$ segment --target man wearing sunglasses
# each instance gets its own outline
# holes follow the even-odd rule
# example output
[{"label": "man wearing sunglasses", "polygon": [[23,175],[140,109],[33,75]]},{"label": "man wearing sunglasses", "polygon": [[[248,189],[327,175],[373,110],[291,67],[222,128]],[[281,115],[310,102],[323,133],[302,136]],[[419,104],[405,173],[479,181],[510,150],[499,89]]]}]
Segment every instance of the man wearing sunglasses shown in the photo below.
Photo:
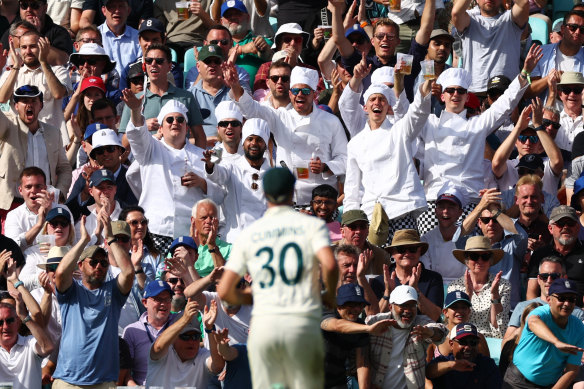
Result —
[{"label": "man wearing sunglasses", "polygon": [[[559,148],[571,155],[573,145],[575,136],[583,131],[582,104],[577,102],[582,100],[584,85],[584,77],[581,72],[565,71],[557,85],[557,95],[563,103],[563,108],[560,113],[559,118],[554,125],[559,121],[560,126],[555,137],[555,141]],[[584,60],[584,50],[582,56]],[[546,121],[545,125],[550,121]]]},{"label": "man wearing sunglasses", "polygon": [[572,314],[577,300],[581,302],[582,296],[575,282],[571,280],[561,278],[554,280],[549,289],[548,304],[534,309],[528,316],[519,341],[513,354],[513,362],[506,371],[502,388],[509,389],[552,388],[569,388],[576,377],[580,366],[584,344],[584,324]]}]

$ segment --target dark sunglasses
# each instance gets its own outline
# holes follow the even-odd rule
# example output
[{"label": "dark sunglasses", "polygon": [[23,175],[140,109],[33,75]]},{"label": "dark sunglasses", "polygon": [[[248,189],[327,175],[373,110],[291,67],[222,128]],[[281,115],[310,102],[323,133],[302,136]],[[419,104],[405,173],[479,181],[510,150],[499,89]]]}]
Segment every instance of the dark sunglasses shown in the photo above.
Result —
[{"label": "dark sunglasses", "polygon": [[545,127],[552,125],[554,129],[558,130],[561,126],[562,125],[558,122],[555,122],[551,120],[547,119],[543,119],[542,121],[542,125]]},{"label": "dark sunglasses", "polygon": [[561,91],[567,95],[568,95],[573,92],[575,94],[581,94],[584,88],[584,87],[570,87],[562,86],[561,89]]},{"label": "dark sunglasses", "polygon": [[560,302],[562,303],[567,302],[573,304],[575,304],[577,301],[577,297],[575,296],[556,295],[554,295],[556,294],[552,295],[554,297]]},{"label": "dark sunglasses", "polygon": [[396,251],[400,254],[404,254],[407,252],[414,254],[412,253],[417,253],[419,246],[398,246],[400,247],[395,247]]},{"label": "dark sunglasses", "polygon": [[519,134],[518,139],[521,143],[526,143],[528,139],[530,142],[530,143],[534,144],[539,142],[539,137],[536,135],[520,135]]},{"label": "dark sunglasses", "polygon": [[58,264],[48,264],[50,265],[46,265],[46,271],[49,272],[55,272],[58,267]]},{"label": "dark sunglasses", "polygon": [[13,324],[16,320],[16,318],[15,317],[11,317],[4,320],[0,320],[0,326],[1,328],[4,324],[5,322],[8,325]]},{"label": "dark sunglasses", "polygon": [[94,268],[99,264],[103,267],[105,268],[109,266],[109,263],[107,259],[103,259],[99,260],[99,259],[92,258],[89,262],[88,260],[89,265]]},{"label": "dark sunglasses", "polygon": [[167,281],[169,284],[177,284],[179,282],[180,278],[174,277],[172,278],[168,278]]},{"label": "dark sunglasses", "polygon": [[114,237],[119,241],[123,243],[128,243],[130,241],[130,237],[129,237],[125,235],[118,235]]},{"label": "dark sunglasses", "polygon": [[351,44],[355,44],[359,45],[364,44],[367,40],[363,35],[359,34],[355,37],[351,36],[347,37]]},{"label": "dark sunglasses", "polygon": [[132,84],[139,85],[143,83],[144,81],[144,77],[132,77],[134,78],[130,78],[129,81]]},{"label": "dark sunglasses", "polygon": [[227,128],[230,124],[231,126],[232,127],[241,127],[242,125],[242,123],[240,121],[236,120],[233,120],[229,121],[222,121],[218,122],[218,126],[220,127]]},{"label": "dark sunglasses", "polygon": [[454,87],[444,88],[444,92],[452,95],[456,92],[461,95],[467,93],[467,89],[460,87],[456,88]]},{"label": "dark sunglasses", "polygon": [[466,346],[475,347],[479,344],[479,340],[474,338],[472,339],[468,339],[464,338],[462,339],[456,339],[455,341],[462,346]]},{"label": "dark sunglasses", "polygon": [[276,83],[281,79],[283,83],[286,83],[290,81],[290,76],[286,75],[272,75],[274,76],[269,76],[269,78],[272,82]]},{"label": "dark sunglasses", "polygon": [[212,40],[208,43],[215,45],[220,45],[218,44],[224,45],[224,46],[229,44],[229,40],[227,39],[221,39],[219,40]]},{"label": "dark sunglasses", "polygon": [[23,10],[25,10],[29,8],[29,7],[34,10],[36,10],[40,9],[42,3],[34,1],[29,2],[27,1],[24,1],[20,2],[20,8]]},{"label": "dark sunglasses", "polygon": [[159,58],[145,57],[144,60],[146,64],[150,65],[154,62],[159,65],[163,64],[166,60],[166,58]]},{"label": "dark sunglasses", "polygon": [[568,23],[564,25],[573,33],[577,31],[578,29],[581,34],[584,34],[584,26],[581,26],[577,24],[572,23]]},{"label": "dark sunglasses", "polygon": [[252,178],[253,182],[251,184],[251,189],[255,191],[259,189],[259,186],[257,182],[259,179],[259,174],[255,173],[252,174]]},{"label": "dark sunglasses", "polygon": [[301,92],[304,95],[309,95],[312,93],[312,89],[310,88],[291,88],[290,91],[292,94],[296,96],[297,95]]},{"label": "dark sunglasses", "polygon": [[336,205],[336,201],[332,200],[313,200],[310,202],[314,205],[320,206],[321,205],[331,206]]},{"label": "dark sunglasses", "polygon": [[81,57],[80,60],[80,64],[96,65],[100,60],[101,59],[89,56],[87,57]]},{"label": "dark sunglasses", "polygon": [[70,223],[68,221],[60,220],[62,221],[56,220],[48,222],[51,226],[51,227],[55,228],[59,227],[63,228],[68,227]]},{"label": "dark sunglasses", "polygon": [[538,278],[545,281],[546,280],[549,278],[550,278],[553,280],[555,280],[561,277],[561,273],[539,273],[538,276]]},{"label": "dark sunglasses", "polygon": [[146,226],[148,225],[148,220],[144,218],[145,219],[139,220],[135,220],[127,221],[127,223],[134,227],[139,226],[137,225]]},{"label": "dark sunglasses", "polygon": [[573,220],[569,219],[567,220],[559,220],[554,223],[557,226],[561,228],[565,227],[563,226],[573,227],[577,225],[577,222]]},{"label": "dark sunglasses", "polygon": [[491,259],[492,255],[492,253],[477,253],[469,252],[471,253],[467,253],[466,255],[469,259],[473,261],[477,261],[480,259],[483,261],[488,261]]},{"label": "dark sunglasses", "polygon": [[179,337],[181,340],[186,341],[195,341],[199,339],[200,337],[200,335],[196,333],[195,334],[188,335],[190,334],[180,334]]},{"label": "dark sunglasses", "polygon": [[216,57],[212,57],[204,60],[203,61],[207,66],[212,65],[220,65],[224,62],[222,60]]},{"label": "dark sunglasses", "polygon": [[303,40],[302,36],[286,36],[282,38],[282,42],[285,43],[290,43],[291,41],[300,42]]},{"label": "dark sunglasses", "polygon": [[492,221],[496,223],[498,223],[496,219],[497,218],[491,217],[479,217],[480,221],[484,224],[488,224]]},{"label": "dark sunglasses", "polygon": [[518,169],[518,175],[521,176],[528,174],[534,174],[535,172],[536,171],[528,168],[522,167]]},{"label": "dark sunglasses", "polygon": [[94,149],[95,154],[98,155],[103,155],[106,151],[109,153],[114,153],[116,150],[117,146],[111,145],[107,145],[109,146],[104,146]]},{"label": "dark sunglasses", "polygon": [[169,124],[171,124],[176,120],[178,124],[181,124],[185,122],[185,118],[181,116],[173,117],[174,116],[170,116],[165,119],[165,121]]},{"label": "dark sunglasses", "polygon": [[353,231],[358,230],[362,230],[367,229],[369,228],[368,223],[364,222],[355,222],[357,223],[352,223],[344,226],[350,229],[349,230]]}]

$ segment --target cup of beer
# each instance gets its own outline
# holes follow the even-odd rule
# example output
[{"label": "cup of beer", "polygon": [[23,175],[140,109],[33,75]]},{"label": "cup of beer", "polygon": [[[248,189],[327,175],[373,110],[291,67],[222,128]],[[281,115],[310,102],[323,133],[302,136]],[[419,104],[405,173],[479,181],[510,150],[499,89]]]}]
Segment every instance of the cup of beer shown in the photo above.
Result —
[{"label": "cup of beer", "polygon": [[332,36],[332,26],[320,25],[317,27],[323,29],[323,31],[324,39],[327,40],[331,38]]},{"label": "cup of beer", "polygon": [[425,60],[420,62],[421,68],[422,73],[425,80],[432,80],[436,79],[434,67],[434,60]]},{"label": "cup of beer", "polygon": [[411,73],[413,60],[413,55],[405,54],[401,53],[397,53],[397,55],[396,68],[400,70],[401,74],[408,75],[412,74]]},{"label": "cup of beer", "polygon": [[297,179],[308,179],[309,177],[309,166],[308,162],[304,162],[306,163],[299,163],[295,166],[296,176],[297,174]]},{"label": "cup of beer", "polygon": [[389,0],[389,11],[392,12],[400,12],[401,10],[401,0]]},{"label": "cup of beer", "polygon": [[187,20],[189,17],[189,5],[190,5],[188,1],[181,1],[175,3],[177,11],[178,20],[180,21]]}]

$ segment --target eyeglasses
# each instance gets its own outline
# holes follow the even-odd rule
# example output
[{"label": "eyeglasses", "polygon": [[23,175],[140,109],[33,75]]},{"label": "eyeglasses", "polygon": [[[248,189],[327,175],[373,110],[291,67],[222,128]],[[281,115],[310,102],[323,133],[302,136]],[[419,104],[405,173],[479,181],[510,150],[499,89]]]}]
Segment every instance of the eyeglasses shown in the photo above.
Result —
[{"label": "eyeglasses", "polygon": [[581,34],[584,34],[584,26],[581,26],[577,24],[572,23],[568,23],[564,25],[573,33],[577,31],[578,29]]},{"label": "eyeglasses", "polygon": [[5,322],[8,326],[9,325],[13,324],[16,320],[16,318],[15,317],[11,317],[3,320],[0,320],[0,326],[1,328],[4,324]]},{"label": "eyeglasses", "polygon": [[170,116],[165,119],[165,121],[169,124],[171,124],[176,120],[178,124],[181,124],[185,122],[185,118],[182,116],[172,117],[174,116]]},{"label": "eyeglasses", "polygon": [[144,60],[146,64],[150,65],[154,62],[159,65],[163,64],[166,60],[166,58],[161,58],[145,57]]},{"label": "eyeglasses", "polygon": [[286,75],[272,75],[274,76],[269,76],[269,78],[272,82],[276,83],[281,79],[283,83],[288,83],[290,80],[290,76]]},{"label": "eyeglasses", "polygon": [[474,338],[472,339],[468,339],[464,338],[462,339],[455,339],[456,342],[462,346],[466,346],[475,347],[479,344],[479,340]]},{"label": "eyeglasses", "polygon": [[363,35],[359,33],[360,34],[353,34],[348,37],[348,41],[349,40],[351,44],[355,44],[359,45],[364,44],[367,40]]},{"label": "eyeglasses", "polygon": [[129,79],[129,82],[132,84],[139,85],[143,83],[144,81],[144,77],[143,77],[137,76],[139,77],[133,77]]},{"label": "eyeglasses", "polygon": [[530,142],[530,143],[534,144],[539,142],[539,137],[536,135],[519,135],[518,138],[519,142],[523,143],[523,144],[527,142],[528,139]]},{"label": "eyeglasses", "polygon": [[478,261],[479,259],[483,261],[488,261],[491,259],[492,255],[493,254],[489,252],[487,253],[475,253],[471,252],[466,254],[467,258],[468,258],[473,261]]},{"label": "eyeglasses", "polygon": [[207,66],[214,65],[221,65],[223,62],[224,61],[219,58],[215,57],[211,57],[204,60],[203,61]]},{"label": "eyeglasses", "polygon": [[573,304],[575,304],[577,301],[577,297],[575,296],[557,295],[553,294],[555,295],[551,295],[554,297],[560,302],[562,303],[567,302]]},{"label": "eyeglasses", "polygon": [[169,303],[172,301],[171,297],[161,298],[163,297],[158,296],[155,296],[151,297],[154,301],[160,304]]},{"label": "eyeglasses", "polygon": [[141,220],[135,220],[127,221],[128,224],[134,227],[136,227],[139,225],[143,226],[147,226],[148,224],[148,220],[145,218]]},{"label": "eyeglasses", "polygon": [[573,92],[575,94],[581,94],[584,88],[584,87],[572,87],[562,86],[560,90],[567,95],[568,95]]},{"label": "eyeglasses", "polygon": [[123,243],[128,243],[130,241],[130,237],[129,237],[125,235],[116,235],[115,238],[119,241]]},{"label": "eyeglasses", "polygon": [[296,96],[297,95],[301,92],[304,95],[309,95],[312,93],[312,89],[307,87],[308,88],[291,88],[290,91],[292,94]]},{"label": "eyeglasses", "polygon": [[109,263],[107,259],[101,259],[101,260],[94,258],[92,258],[92,259],[88,261],[89,265],[94,268],[99,264],[103,267],[105,268],[109,266]]},{"label": "eyeglasses", "polygon": [[480,221],[484,224],[489,224],[492,220],[494,223],[498,223],[498,222],[495,217],[479,217]]},{"label": "eyeglasses", "polygon": [[555,122],[551,120],[547,119],[543,119],[542,121],[542,125],[545,127],[552,125],[554,129],[558,130],[561,126],[562,125],[558,122]]},{"label": "eyeglasses", "polygon": [[286,36],[282,37],[282,43],[287,43],[287,44],[293,41],[296,42],[300,42],[303,40],[302,36]]},{"label": "eyeglasses", "polygon": [[313,200],[310,202],[314,205],[320,206],[321,205],[331,206],[336,205],[336,201],[332,200]]},{"label": "eyeglasses", "polygon": [[98,43],[101,41],[97,38],[82,38],[77,41],[77,42],[88,43]]},{"label": "eyeglasses", "polygon": [[180,334],[179,337],[181,340],[186,341],[195,341],[199,339],[200,338],[199,334],[195,333],[190,335],[188,334]]},{"label": "eyeglasses", "polygon": [[27,1],[24,1],[20,2],[20,8],[23,10],[25,10],[29,8],[29,7],[34,10],[36,10],[40,9],[42,3],[34,1],[29,2]]},{"label": "eyeglasses", "polygon": [[80,64],[84,65],[85,64],[91,65],[95,65],[101,60],[98,58],[90,56],[86,57],[81,57],[80,60]]},{"label": "eyeglasses", "polygon": [[258,190],[259,186],[257,182],[259,179],[259,174],[255,173],[252,174],[252,178],[253,182],[251,184],[251,189],[255,191]]},{"label": "eyeglasses", "polygon": [[232,127],[241,127],[242,125],[242,123],[240,121],[236,120],[233,120],[229,121],[222,121],[218,122],[218,126],[220,127],[227,128],[230,124],[231,126]]},{"label": "eyeglasses", "polygon": [[46,271],[49,272],[55,272],[58,266],[58,264],[48,264],[50,265],[46,265]]},{"label": "eyeglasses", "polygon": [[460,87],[456,88],[454,87],[444,88],[444,92],[452,95],[456,92],[460,95],[465,94],[467,93],[467,89]]},{"label": "eyeglasses", "polygon": [[566,220],[562,219],[557,221],[554,224],[559,227],[562,228],[565,226],[571,227],[575,227],[578,223],[576,221],[569,219]]},{"label": "eyeglasses", "polygon": [[396,35],[395,35],[388,33],[378,33],[374,35],[376,39],[380,40],[381,41],[385,38],[387,38],[387,40],[392,41],[396,39]]},{"label": "eyeglasses", "polygon": [[103,155],[106,151],[109,153],[113,153],[116,151],[117,147],[118,146],[111,145],[107,145],[109,146],[104,146],[94,149],[95,154],[98,155]]},{"label": "eyeglasses", "polygon": [[399,247],[395,247],[396,251],[400,254],[405,254],[406,252],[413,253],[411,254],[417,253],[419,246],[397,246]]},{"label": "eyeglasses", "polygon": [[176,284],[182,279],[175,277],[171,278],[168,278],[167,281],[169,284]]},{"label": "eyeglasses", "polygon": [[547,281],[549,277],[550,278],[553,280],[555,280],[561,277],[561,273],[539,273],[538,276],[538,278],[545,281],[546,279]]},{"label": "eyeglasses", "polygon": [[62,228],[68,227],[70,225],[68,221],[60,220],[62,221],[57,220],[51,221],[47,223],[53,228],[61,227]]},{"label": "eyeglasses", "polygon": [[225,46],[229,44],[229,40],[227,39],[222,39],[218,40],[213,40],[209,41],[210,44],[217,45],[223,45]]}]

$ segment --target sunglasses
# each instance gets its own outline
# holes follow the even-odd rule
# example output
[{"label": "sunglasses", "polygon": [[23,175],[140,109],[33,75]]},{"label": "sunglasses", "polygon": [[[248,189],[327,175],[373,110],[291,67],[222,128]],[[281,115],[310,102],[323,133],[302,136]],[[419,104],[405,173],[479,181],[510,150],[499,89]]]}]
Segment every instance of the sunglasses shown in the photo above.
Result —
[{"label": "sunglasses", "polygon": [[361,223],[353,223],[346,225],[345,226],[351,230],[351,231],[369,229],[368,223],[364,222],[359,222]]},{"label": "sunglasses", "polygon": [[169,124],[171,124],[176,120],[178,124],[181,124],[185,122],[185,118],[181,116],[173,117],[174,116],[170,116],[165,119],[165,121]]},{"label": "sunglasses", "polygon": [[130,241],[130,237],[129,237],[125,235],[116,235],[115,238],[119,241],[123,243],[128,243]]},{"label": "sunglasses", "polygon": [[558,130],[561,126],[562,125],[558,122],[555,122],[551,120],[547,119],[543,119],[542,121],[542,125],[545,127],[552,125],[554,129]]},{"label": "sunglasses", "polygon": [[180,334],[179,337],[181,340],[186,341],[195,341],[199,339],[200,338],[199,334],[195,333],[195,334],[188,335],[190,334]]},{"label": "sunglasses", "polygon": [[290,91],[292,94],[296,96],[297,95],[301,92],[304,95],[309,95],[312,93],[312,89],[310,88],[291,88]]},{"label": "sunglasses", "polygon": [[584,87],[569,87],[563,86],[562,88],[561,86],[561,91],[567,95],[568,95],[573,92],[575,94],[581,94],[584,88]]},{"label": "sunglasses", "polygon": [[289,43],[293,41],[298,42],[300,42],[304,39],[300,36],[286,36],[282,38],[282,42],[285,43]]},{"label": "sunglasses", "polygon": [[217,45],[223,45],[225,46],[229,44],[229,40],[227,39],[222,39],[218,40],[212,40],[211,39],[210,44]]},{"label": "sunglasses", "polygon": [[355,44],[359,45],[363,44],[367,41],[365,37],[363,35],[359,34],[355,37],[351,36],[347,37],[351,44]]},{"label": "sunglasses", "polygon": [[212,65],[220,65],[224,62],[220,59],[215,57],[211,57],[204,60],[203,61],[207,66]]},{"label": "sunglasses", "polygon": [[522,167],[518,169],[518,175],[521,176],[528,174],[533,174],[537,171],[524,167]]},{"label": "sunglasses", "polygon": [[112,145],[108,145],[108,146],[99,147],[95,149],[94,150],[95,154],[98,155],[103,155],[106,151],[109,153],[114,153],[116,150],[117,146]]},{"label": "sunglasses", "polygon": [[80,61],[81,64],[96,65],[100,60],[99,58],[91,57],[82,57],[81,56]]},{"label": "sunglasses", "polygon": [[99,259],[92,258],[92,259],[88,261],[89,265],[94,268],[99,264],[103,267],[105,268],[109,266],[109,263],[107,259],[103,259],[99,260]]},{"label": "sunglasses", "polygon": [[413,253],[411,254],[417,253],[419,246],[400,246],[395,248],[398,253],[401,254],[405,254],[406,252]]},{"label": "sunglasses", "polygon": [[494,223],[498,223],[498,222],[495,217],[479,217],[480,221],[484,224],[489,224],[492,220]]},{"label": "sunglasses", "polygon": [[577,297],[575,296],[556,295],[554,295],[556,294],[552,295],[554,297],[560,302],[562,303],[567,302],[573,304],[575,304],[577,301]]},{"label": "sunglasses", "polygon": [[172,278],[168,278],[167,281],[169,284],[177,284],[179,282],[180,278],[174,277]]},{"label": "sunglasses", "polygon": [[466,346],[475,347],[479,344],[479,340],[477,339],[466,339],[462,338],[464,339],[456,339],[455,341],[462,346]]},{"label": "sunglasses", "polygon": [[34,1],[30,2],[24,1],[22,2],[20,2],[20,8],[23,10],[25,10],[29,8],[29,7],[34,10],[36,10],[40,9],[42,3]]},{"label": "sunglasses", "polygon": [[145,219],[139,220],[135,220],[127,221],[128,224],[134,227],[136,227],[139,225],[143,226],[147,226],[148,224],[148,220],[144,218]]},{"label": "sunglasses", "polygon": [[314,205],[320,206],[321,205],[331,206],[336,205],[336,201],[332,200],[313,200],[310,202]]},{"label": "sunglasses", "polygon": [[222,121],[218,122],[218,126],[220,127],[227,128],[230,124],[231,126],[232,127],[241,127],[242,125],[242,123],[240,121],[236,120],[233,120],[229,121]]},{"label": "sunglasses", "polygon": [[577,31],[578,29],[581,34],[584,34],[584,26],[581,26],[577,24],[569,23],[564,25],[573,33]]},{"label": "sunglasses", "polygon": [[77,41],[77,42],[88,43],[99,43],[100,41],[99,39],[95,38],[82,38]]},{"label": "sunglasses", "polygon": [[557,226],[561,228],[565,227],[563,226],[573,227],[577,225],[577,222],[573,220],[569,219],[567,220],[559,220],[554,223]]},{"label": "sunglasses", "polygon": [[59,227],[64,228],[69,226],[69,221],[63,221],[65,220],[58,221],[60,220],[54,220],[56,221],[51,221],[47,223],[50,225],[51,225],[51,227],[55,228]]},{"label": "sunglasses", "polygon": [[454,87],[444,88],[444,92],[452,95],[456,92],[460,95],[465,94],[467,93],[467,89],[460,87],[456,88]]},{"label": "sunglasses", "polygon": [[467,258],[468,258],[473,261],[478,261],[479,259],[483,261],[488,261],[491,259],[492,255],[492,253],[472,253],[472,252],[466,254]]},{"label": "sunglasses", "polygon": [[259,174],[255,173],[252,174],[252,178],[253,182],[251,184],[251,189],[255,191],[258,190],[259,186],[257,182],[259,179]]},{"label": "sunglasses", "polygon": [[15,317],[11,317],[4,320],[0,320],[0,326],[1,328],[4,324],[5,322],[8,326],[9,325],[13,324],[16,320],[16,318]]},{"label": "sunglasses", "polygon": [[555,280],[561,277],[561,273],[539,273],[538,276],[539,279],[544,280],[548,280],[548,278],[551,278],[553,280]]},{"label": "sunglasses", "polygon": [[145,57],[144,60],[146,64],[150,65],[154,62],[159,65],[163,64],[166,60],[166,58],[159,58]]},{"label": "sunglasses", "polygon": [[132,77],[134,78],[130,78],[129,81],[131,84],[138,85],[142,84],[144,81],[144,77]]},{"label": "sunglasses", "polygon": [[395,35],[388,33],[378,33],[374,35],[376,39],[380,40],[381,41],[385,38],[387,38],[387,40],[392,41],[396,39],[396,35]]},{"label": "sunglasses", "polygon": [[519,134],[518,139],[522,144],[526,143],[528,139],[531,142],[529,143],[535,144],[539,142],[539,137],[536,135],[520,135]]},{"label": "sunglasses", "polygon": [[281,79],[283,83],[286,83],[290,81],[290,76],[286,75],[272,75],[274,76],[269,76],[269,78],[272,82],[276,83]]}]

